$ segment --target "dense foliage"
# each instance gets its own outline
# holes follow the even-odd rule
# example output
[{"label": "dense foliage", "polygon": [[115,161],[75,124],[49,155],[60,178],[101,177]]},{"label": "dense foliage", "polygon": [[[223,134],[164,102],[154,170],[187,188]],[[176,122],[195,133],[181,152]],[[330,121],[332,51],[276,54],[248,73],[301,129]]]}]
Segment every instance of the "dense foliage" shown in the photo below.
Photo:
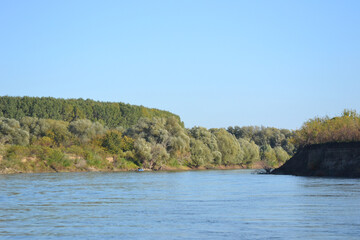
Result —
[{"label": "dense foliage", "polygon": [[344,111],[343,116],[332,118],[317,118],[309,120],[296,132],[285,129],[252,126],[242,127],[237,126],[226,129],[208,129],[201,127],[185,128],[179,117],[168,112],[118,103],[103,103],[90,100],[69,100],[50,98],[32,98],[0,97],[0,171],[7,169],[17,169],[17,171],[59,171],[134,169],[141,167],[156,170],[174,168],[212,168],[222,166],[259,167],[276,167],[288,160],[295,152],[297,148],[305,145],[332,142],[360,141],[360,117],[355,111]]},{"label": "dense foliage", "polygon": [[[251,149],[252,151],[247,150],[249,155],[250,153],[252,157],[249,156],[245,159],[255,159],[249,162],[252,162],[260,158],[264,165],[270,167],[274,167],[282,164],[291,157],[294,153],[296,149],[295,145],[291,141],[293,136],[293,132],[289,130],[285,129],[281,129],[266,127],[249,126],[245,127],[240,127],[237,126],[233,127],[229,127],[228,131],[236,137],[242,145],[244,149]],[[255,153],[256,149],[255,146],[258,146],[257,152],[259,153]]]},{"label": "dense foliage", "polygon": [[[126,129],[122,127],[110,128],[99,122],[93,122],[87,119],[78,119],[70,122],[51,119],[41,119],[33,117],[24,117],[19,120],[0,117],[0,124],[0,169],[17,169],[17,171],[54,171],[88,170],[93,168],[101,170],[128,169],[134,169],[140,167],[156,170],[167,168],[213,168],[219,166],[231,166],[250,167],[262,160],[263,165],[270,166],[276,166],[288,159],[290,155],[280,146],[287,146],[286,149],[292,149],[287,145],[288,136],[276,134],[283,130],[260,128],[255,128],[254,136],[236,135],[224,129],[208,129],[201,127],[195,127],[191,129],[185,129],[176,116],[165,118],[140,118],[136,124]],[[241,128],[235,127],[238,133],[243,132]],[[267,132],[262,135],[256,131]],[[258,146],[253,139],[262,144]]]},{"label": "dense foliage", "polygon": [[127,128],[137,123],[138,120],[143,117],[150,118],[156,117],[165,118],[173,116],[180,121],[179,117],[169,112],[156,109],[152,109],[144,107],[121,103],[105,102],[94,101],[89,99],[85,100],[81,99],[60,99],[49,97],[14,97],[4,96],[0,98],[0,117],[20,120],[24,117],[33,117],[41,119],[47,119],[62,120],[68,122],[80,119],[88,119],[94,122],[100,122],[107,127],[114,128],[120,126]]},{"label": "dense foliage", "polygon": [[360,115],[354,111],[344,110],[343,114],[339,117],[330,118],[328,117],[310,119],[309,121],[305,122],[301,128],[295,132],[294,143],[299,146],[304,146],[308,145],[325,143],[332,142],[349,142],[360,141]]}]

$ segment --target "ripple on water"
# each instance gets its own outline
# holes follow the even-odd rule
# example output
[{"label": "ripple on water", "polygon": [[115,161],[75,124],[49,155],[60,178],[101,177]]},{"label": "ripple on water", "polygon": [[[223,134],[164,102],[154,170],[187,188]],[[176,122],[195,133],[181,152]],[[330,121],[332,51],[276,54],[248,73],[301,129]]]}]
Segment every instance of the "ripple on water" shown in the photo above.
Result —
[{"label": "ripple on water", "polygon": [[56,173],[7,175],[0,176],[0,238],[20,239],[203,239],[357,239],[360,234],[360,180],[354,179],[313,178],[286,176],[257,175],[245,170],[228,170],[226,171],[210,171],[135,173],[126,172],[118,173]]}]

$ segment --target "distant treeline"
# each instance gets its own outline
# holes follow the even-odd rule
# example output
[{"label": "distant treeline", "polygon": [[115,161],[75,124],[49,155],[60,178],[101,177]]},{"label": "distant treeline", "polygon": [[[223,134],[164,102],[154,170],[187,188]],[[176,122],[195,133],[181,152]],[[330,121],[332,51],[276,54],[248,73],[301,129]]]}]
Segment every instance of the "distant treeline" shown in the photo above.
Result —
[{"label": "distant treeline", "polygon": [[175,117],[180,121],[179,116],[166,111],[121,103],[107,102],[101,102],[88,99],[87,100],[79,99],[60,99],[49,97],[14,97],[4,96],[0,98],[0,117],[20,120],[24,117],[35,117],[41,119],[48,119],[61,120],[69,122],[81,119],[88,119],[95,122],[99,122],[108,127],[113,128],[120,126],[127,128],[137,123],[139,119],[143,117],[148,118],[158,117],[159,118]]},{"label": "distant treeline", "polygon": [[68,171],[87,170],[93,168],[100,170],[133,169],[140,167],[156,170],[171,168],[212,168],[222,166],[232,166],[251,167],[255,164],[274,167],[284,163],[294,152],[295,148],[290,141],[292,131],[282,129],[258,127],[236,127],[227,129],[208,129],[201,127],[186,129],[176,116],[165,118],[140,118],[136,124],[128,128],[121,127],[113,128],[108,127],[99,122],[94,122],[87,119],[78,119],[70,122],[59,120],[30,117],[24,117],[19,120],[0,117],[0,154],[3,158],[0,162],[0,170],[9,169],[32,172],[41,171]]},{"label": "distant treeline", "polygon": [[355,112],[357,111],[348,110],[344,110],[342,115],[339,117],[330,118],[326,116],[322,118],[317,117],[309,120],[303,124],[303,125],[300,129],[296,131],[293,139],[293,143],[300,147],[308,145],[319,144],[333,142],[353,142],[360,141],[360,115]]}]

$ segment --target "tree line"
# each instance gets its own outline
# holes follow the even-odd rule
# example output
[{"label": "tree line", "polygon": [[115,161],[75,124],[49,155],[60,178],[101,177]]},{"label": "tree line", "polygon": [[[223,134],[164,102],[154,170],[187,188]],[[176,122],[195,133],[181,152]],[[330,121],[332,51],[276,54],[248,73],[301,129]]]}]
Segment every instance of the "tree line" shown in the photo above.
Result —
[{"label": "tree line", "polygon": [[4,96],[0,98],[0,117],[15,119],[19,121],[24,117],[33,117],[43,119],[49,119],[60,120],[70,122],[80,119],[88,119],[94,122],[99,122],[108,127],[113,128],[120,126],[127,128],[137,123],[138,120],[143,117],[150,118],[155,117],[164,118],[173,116],[180,121],[180,117],[169,112],[156,109],[122,103],[106,102],[101,102],[88,99],[61,99],[49,97],[16,97]]},{"label": "tree line", "polygon": [[[292,131],[260,127],[232,127],[227,129],[208,129],[201,127],[186,129],[176,116],[164,118],[140,118],[137,123],[130,127],[126,128],[122,126],[115,127],[109,127],[100,122],[95,122],[88,119],[77,119],[70,122],[59,120],[30,117],[24,117],[19,120],[2,117],[0,119],[0,155],[4,156],[0,164],[4,168],[19,167],[26,171],[33,169],[85,169],[92,167],[99,169],[133,169],[140,167],[156,170],[187,167],[194,168],[212,168],[220,166],[232,166],[251,167],[257,163],[272,167],[278,166],[287,160],[293,153],[295,148],[288,139],[292,136]],[[37,160],[30,162],[26,160],[29,156]]]},{"label": "tree line", "polygon": [[[299,147],[330,142],[341,142],[360,141],[360,115],[353,111],[345,110],[341,116],[332,118],[327,117],[310,119],[297,131],[267,127],[249,126],[241,127],[215,128],[209,129],[197,126],[189,129],[185,128],[178,116],[165,111],[117,103],[104,103],[83,99],[70,100],[47,98],[34,98],[0,97],[0,170],[15,168],[22,171],[52,170],[87,170],[93,168],[104,170],[145,168],[157,170],[172,168],[212,168],[220,166],[263,167],[276,167],[282,164],[292,156]],[[128,106],[128,112],[124,111],[123,106]]]},{"label": "tree line", "polygon": [[301,147],[309,145],[326,143],[333,142],[351,142],[360,141],[360,115],[353,110],[344,110],[341,116],[331,118],[327,116],[323,117],[317,117],[309,120],[303,124],[301,128],[294,133],[293,143]]}]

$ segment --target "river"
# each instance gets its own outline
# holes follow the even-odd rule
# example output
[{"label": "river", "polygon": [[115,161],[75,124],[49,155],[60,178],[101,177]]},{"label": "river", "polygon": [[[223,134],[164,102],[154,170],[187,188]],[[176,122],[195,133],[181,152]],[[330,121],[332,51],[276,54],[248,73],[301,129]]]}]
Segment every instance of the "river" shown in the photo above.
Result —
[{"label": "river", "polygon": [[129,172],[107,173],[92,172],[84,173],[55,173],[0,175],[0,239],[162,239],[360,239],[360,179],[323,178],[252,174],[250,170],[210,170],[208,171],[162,172]]}]

